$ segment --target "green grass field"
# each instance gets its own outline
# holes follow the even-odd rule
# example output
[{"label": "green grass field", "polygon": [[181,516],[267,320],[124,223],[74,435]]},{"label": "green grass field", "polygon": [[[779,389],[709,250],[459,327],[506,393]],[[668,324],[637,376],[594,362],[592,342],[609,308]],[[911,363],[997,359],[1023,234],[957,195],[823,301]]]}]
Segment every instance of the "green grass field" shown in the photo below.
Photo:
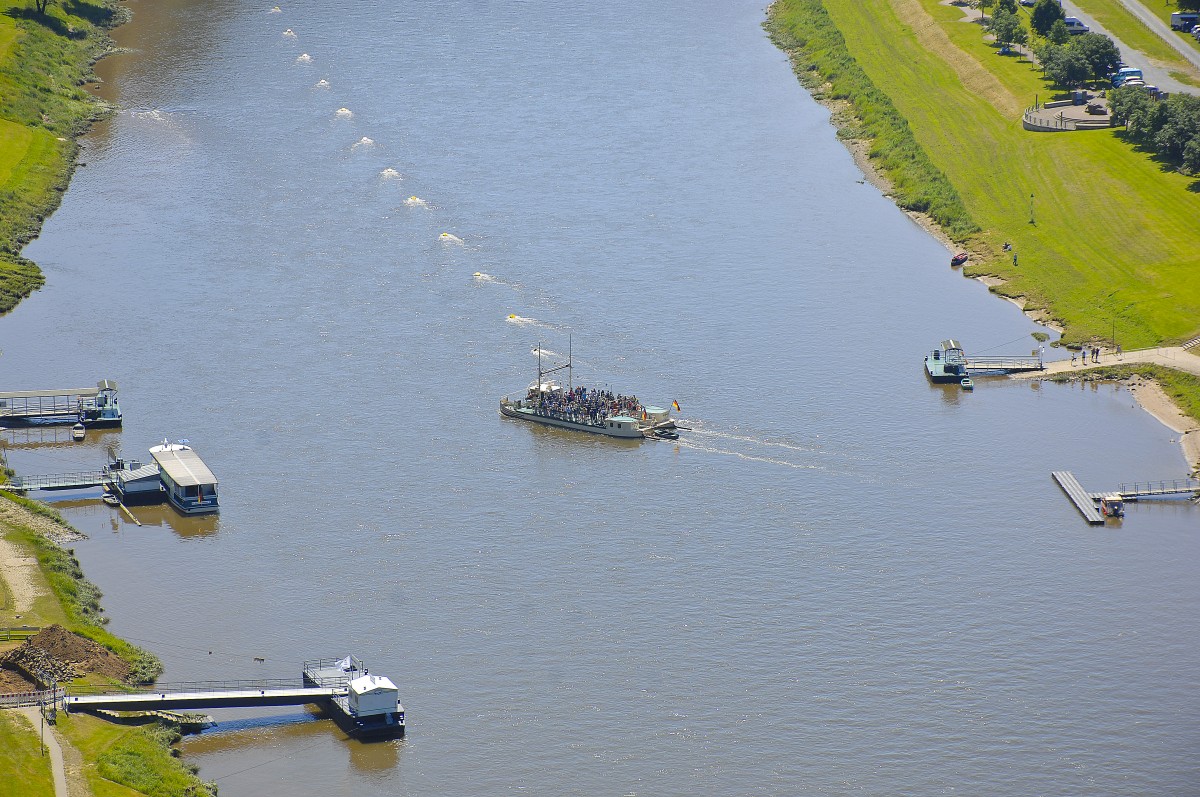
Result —
[{"label": "green grass field", "polygon": [[[932,0],[824,0],[823,4],[844,37],[848,52],[905,117],[922,149],[957,189],[973,219],[985,230],[968,241],[985,259],[970,266],[970,274],[994,274],[1007,280],[1003,294],[1026,297],[1064,326],[1067,342],[1109,339],[1115,321],[1118,341],[1127,349],[1186,339],[1200,333],[1200,231],[1200,193],[1195,180],[1169,170],[1121,140],[1119,130],[1036,134],[1022,130],[1019,109],[1054,92],[1025,58],[1001,56],[983,38],[980,26],[962,22],[962,12]],[[815,0],[782,0],[775,7],[776,24],[796,25],[803,7]],[[999,251],[1002,241],[1013,242],[1019,265]],[[1030,223],[1031,195],[1035,223]]]},{"label": "green grass field", "polygon": [[54,797],[53,781],[48,757],[41,756],[38,731],[12,710],[0,711],[0,797]]},{"label": "green grass field", "polygon": [[83,132],[102,109],[82,88],[94,58],[104,51],[107,42],[102,26],[113,16],[109,6],[74,1],[51,6],[48,16],[39,18],[30,11],[32,4],[10,4],[0,16],[0,312],[6,312],[44,282],[38,267],[20,256],[23,246],[39,233],[43,219],[56,208],[69,178],[75,151],[74,138]]}]

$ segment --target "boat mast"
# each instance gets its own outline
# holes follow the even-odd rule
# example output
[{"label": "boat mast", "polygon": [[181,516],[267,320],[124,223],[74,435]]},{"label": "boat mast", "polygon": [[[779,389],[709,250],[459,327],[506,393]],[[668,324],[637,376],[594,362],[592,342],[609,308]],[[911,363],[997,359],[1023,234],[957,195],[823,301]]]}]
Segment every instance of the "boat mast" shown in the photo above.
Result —
[{"label": "boat mast", "polygon": [[573,391],[573,371],[572,367],[573,359],[573,333],[569,333],[569,344],[568,367],[568,392]]}]

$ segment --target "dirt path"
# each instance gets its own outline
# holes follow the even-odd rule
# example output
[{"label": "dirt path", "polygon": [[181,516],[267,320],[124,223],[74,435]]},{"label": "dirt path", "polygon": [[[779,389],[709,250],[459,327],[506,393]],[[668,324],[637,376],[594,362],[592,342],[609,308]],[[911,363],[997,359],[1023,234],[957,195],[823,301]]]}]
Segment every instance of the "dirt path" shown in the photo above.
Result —
[{"label": "dirt path", "polygon": [[[13,619],[29,611],[33,606],[34,600],[44,594],[35,581],[33,575],[37,570],[37,562],[35,558],[26,555],[21,547],[0,537],[0,577],[7,589],[5,593],[0,593],[0,610],[4,611],[6,618],[10,611]],[[8,600],[3,600],[6,593]]]}]

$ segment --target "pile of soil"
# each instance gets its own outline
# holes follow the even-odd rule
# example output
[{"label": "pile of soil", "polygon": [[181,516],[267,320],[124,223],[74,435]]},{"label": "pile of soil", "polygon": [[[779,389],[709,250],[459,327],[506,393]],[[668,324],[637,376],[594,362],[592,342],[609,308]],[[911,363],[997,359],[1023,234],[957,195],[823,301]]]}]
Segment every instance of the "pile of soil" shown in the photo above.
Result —
[{"label": "pile of soil", "polygon": [[55,679],[61,683],[92,673],[123,681],[129,678],[131,667],[127,662],[97,643],[73,633],[58,625],[54,625],[44,629],[21,646],[0,657],[0,669],[18,672],[28,680],[43,681]]},{"label": "pile of soil", "polygon": [[15,694],[35,691],[39,688],[36,684],[23,677],[20,673],[12,670],[0,669],[0,695]]}]

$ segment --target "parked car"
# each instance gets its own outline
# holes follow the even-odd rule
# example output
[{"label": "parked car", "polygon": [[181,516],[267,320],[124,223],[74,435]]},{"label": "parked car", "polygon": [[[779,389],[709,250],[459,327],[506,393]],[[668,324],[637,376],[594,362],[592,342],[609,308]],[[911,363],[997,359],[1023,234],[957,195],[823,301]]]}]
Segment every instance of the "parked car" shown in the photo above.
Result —
[{"label": "parked car", "polygon": [[1081,34],[1089,32],[1090,28],[1080,20],[1077,18],[1068,16],[1063,19],[1069,33],[1074,34]]},{"label": "parked car", "polygon": [[1019,5],[1027,7],[1032,7],[1036,5],[1037,0],[1019,0]]}]

